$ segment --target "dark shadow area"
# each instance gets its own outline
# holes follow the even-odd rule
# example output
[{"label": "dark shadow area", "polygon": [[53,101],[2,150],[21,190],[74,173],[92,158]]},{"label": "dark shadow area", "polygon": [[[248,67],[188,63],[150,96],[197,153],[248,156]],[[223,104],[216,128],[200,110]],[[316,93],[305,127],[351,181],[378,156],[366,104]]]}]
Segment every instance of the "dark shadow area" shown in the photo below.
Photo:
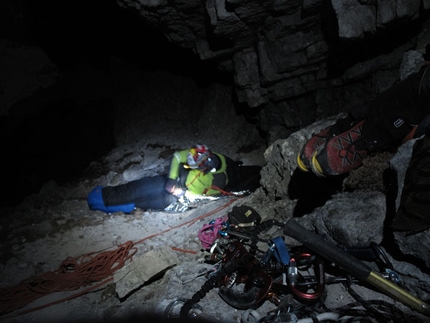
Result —
[{"label": "dark shadow area", "polygon": [[225,187],[225,191],[233,192],[246,191],[254,192],[260,186],[260,182],[261,176],[260,174],[262,167],[258,166],[237,166],[235,169],[237,170],[236,174],[239,175],[237,179],[233,181],[229,181],[228,185]]},{"label": "dark shadow area", "polygon": [[391,236],[392,238],[392,232],[389,228],[395,216],[396,212],[396,201],[398,193],[398,187],[397,174],[395,170],[391,168],[387,168],[383,174],[383,178],[384,184],[386,191],[385,193],[386,197],[386,217],[384,223],[384,238]]},{"label": "dark shadow area", "polygon": [[290,198],[297,201],[293,216],[298,217],[302,216],[311,212],[317,207],[323,206],[331,197],[334,194],[341,191],[343,181],[348,175],[346,174],[337,176],[325,177],[319,177],[311,172],[304,172],[296,168],[291,177],[288,189],[288,193]]},{"label": "dark shadow area", "polygon": [[36,114],[29,113],[22,115],[14,115],[0,118],[1,137],[4,151],[7,151],[8,158],[4,159],[3,165],[6,170],[2,177],[6,190],[2,195],[1,206],[11,206],[18,205],[26,195],[37,193],[44,184],[52,180],[61,185],[83,173],[91,161],[96,160],[111,150],[114,144],[112,121],[111,117],[113,105],[109,99],[92,100],[83,106],[79,106],[71,99],[61,98],[39,108]]},{"label": "dark shadow area", "polygon": [[58,67],[63,70],[71,69],[82,58],[102,68],[108,67],[110,59],[114,56],[129,64],[147,71],[164,70],[174,73],[194,77],[202,84],[217,80],[224,81],[228,80],[232,77],[217,70],[214,62],[201,60],[191,49],[184,49],[170,42],[162,32],[149,25],[138,14],[119,6],[115,0],[101,0],[87,1],[79,0],[69,4],[52,0],[46,0],[41,3],[27,0],[28,14],[25,18],[28,30],[34,42],[43,49]]},{"label": "dark shadow area", "polygon": [[340,77],[349,68],[355,65],[359,62],[363,62],[384,54],[390,53],[397,48],[419,35],[421,28],[427,17],[422,16],[414,21],[403,24],[398,20],[393,24],[384,26],[384,30],[379,30],[376,35],[367,34],[365,40],[360,39],[352,40],[343,40],[339,38],[339,29],[336,14],[332,6],[331,2],[325,2],[322,6],[322,16],[321,29],[329,48],[327,61],[328,65],[328,78],[335,78]]},{"label": "dark shadow area", "polygon": [[391,226],[395,217],[397,212],[396,201],[398,194],[398,180],[396,171],[392,168],[387,168],[384,172],[383,177],[386,190],[385,194],[386,196],[386,217],[384,223],[384,230],[383,239],[380,246],[384,247],[391,256],[398,261],[406,261],[411,263],[418,267],[424,273],[430,274],[427,266],[423,260],[407,254],[401,251],[399,245],[394,236],[394,232]]},{"label": "dark shadow area", "polygon": [[[170,73],[193,77],[201,88],[214,83],[232,84],[233,77],[218,70],[213,62],[203,61],[189,49],[183,49],[171,43],[160,31],[148,26],[141,17],[121,7],[113,0],[77,1],[70,3],[48,0],[41,2],[22,0],[21,17],[7,6],[0,6],[4,19],[0,24],[0,32],[4,38],[41,48],[60,71],[62,79],[53,85],[19,101],[11,108],[8,116],[0,117],[1,136],[7,156],[4,178],[7,189],[0,202],[0,206],[16,206],[29,194],[37,193],[46,182],[53,180],[60,185],[83,173],[89,163],[101,157],[114,147],[113,113],[114,109],[114,98],[110,96],[114,78],[112,62],[114,58],[138,69],[146,71],[166,70]],[[101,97],[96,94],[84,98],[72,90],[86,86],[78,82],[92,76],[92,89],[84,88],[86,93],[102,91],[110,97]],[[92,70],[85,70],[86,65]]]}]

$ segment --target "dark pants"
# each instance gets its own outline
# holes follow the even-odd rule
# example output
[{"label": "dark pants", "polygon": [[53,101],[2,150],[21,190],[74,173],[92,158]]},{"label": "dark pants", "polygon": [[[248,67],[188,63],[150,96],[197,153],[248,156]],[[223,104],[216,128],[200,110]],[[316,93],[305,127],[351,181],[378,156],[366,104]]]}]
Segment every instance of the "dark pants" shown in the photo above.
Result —
[{"label": "dark pants", "polygon": [[412,129],[412,125],[418,125],[430,112],[430,66],[426,65],[421,68],[419,72],[412,75],[405,79],[377,97],[369,104],[366,119],[363,125],[363,135],[368,141],[365,148],[372,150],[380,148],[398,147],[402,140]]},{"label": "dark pants", "polygon": [[158,175],[160,176],[146,177],[122,185],[111,187],[103,187],[102,192],[103,201],[106,206],[110,206],[134,203],[136,207],[146,210],[149,209],[162,210],[171,204],[176,202],[177,198],[165,190],[165,186],[167,179],[167,175]]},{"label": "dark pants", "polygon": [[402,190],[400,204],[393,222],[390,227],[396,231],[408,231],[409,235],[421,232],[430,228],[430,218],[428,210],[430,205],[430,136],[426,135],[422,139],[417,141],[414,145],[412,156],[405,176],[404,185]]}]

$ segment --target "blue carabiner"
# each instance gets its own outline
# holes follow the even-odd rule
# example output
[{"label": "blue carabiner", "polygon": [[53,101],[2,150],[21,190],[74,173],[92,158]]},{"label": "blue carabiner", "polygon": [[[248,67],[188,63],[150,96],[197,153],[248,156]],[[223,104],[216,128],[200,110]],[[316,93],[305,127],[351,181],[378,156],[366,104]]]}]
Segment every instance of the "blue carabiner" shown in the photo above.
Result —
[{"label": "blue carabiner", "polygon": [[226,229],[227,230],[223,229],[225,230],[219,230],[218,232],[220,236],[224,237],[228,236],[228,232],[225,231],[230,231],[230,224],[226,222],[222,222],[222,227],[223,225]]}]

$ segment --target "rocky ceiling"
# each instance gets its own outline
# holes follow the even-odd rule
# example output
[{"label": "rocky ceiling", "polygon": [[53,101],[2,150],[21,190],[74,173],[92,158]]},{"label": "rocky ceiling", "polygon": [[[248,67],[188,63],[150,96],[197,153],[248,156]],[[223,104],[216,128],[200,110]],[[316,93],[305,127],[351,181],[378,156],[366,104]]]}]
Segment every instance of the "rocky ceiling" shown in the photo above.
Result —
[{"label": "rocky ceiling", "polygon": [[[277,137],[281,131],[283,136],[317,119],[342,111],[347,111],[352,106],[369,100],[378,93],[382,92],[399,80],[404,55],[414,51],[422,54],[430,40],[428,17],[430,6],[430,0],[406,1],[400,0],[210,0],[205,1],[195,0],[175,1],[163,0],[116,0],[119,5],[140,16],[150,25],[161,31],[171,43],[192,50],[202,60],[214,61],[220,70],[233,72],[238,101],[252,108],[261,110],[259,120],[261,128]],[[413,64],[420,64],[421,56],[414,55]]]},{"label": "rocky ceiling", "polygon": [[[55,68],[65,69],[53,56],[64,56],[69,62],[91,51],[93,63],[108,65],[111,56],[118,56],[118,47],[132,56],[133,64],[144,61],[154,64],[185,66],[197,69],[195,61],[204,62],[215,66],[234,82],[236,98],[246,110],[252,110],[261,130],[269,135],[268,143],[277,138],[284,138],[314,121],[341,112],[348,111],[352,106],[364,103],[388,88],[421,63],[425,47],[430,41],[430,0],[233,0],[229,1],[209,0],[205,1],[128,0],[95,1],[90,4],[75,1],[73,5],[65,5],[51,0],[47,0],[40,4],[25,0],[17,0],[0,3],[0,32],[2,38],[15,39],[27,27],[27,33],[35,35],[36,31],[44,36],[34,42],[45,51],[56,66],[47,71],[47,64],[42,64],[44,72],[36,86],[44,88],[58,79]],[[35,92],[31,87],[31,80],[12,79],[3,76],[0,109],[1,115],[17,100]],[[1,45],[3,68],[13,70],[13,74],[28,74],[28,70],[21,72],[23,64],[12,68],[5,49],[17,56],[24,51]],[[121,18],[111,13],[121,11],[144,23],[124,24],[125,14]],[[28,93],[15,93],[19,83],[23,86]],[[29,56],[35,61],[44,58],[35,52]],[[203,76],[209,80],[215,74],[210,72]],[[173,46],[169,48],[159,43],[167,41]],[[24,39],[26,45],[35,40]],[[196,60],[189,65],[191,55]],[[36,62],[27,64],[36,68]],[[15,92],[7,90],[12,87]]]}]

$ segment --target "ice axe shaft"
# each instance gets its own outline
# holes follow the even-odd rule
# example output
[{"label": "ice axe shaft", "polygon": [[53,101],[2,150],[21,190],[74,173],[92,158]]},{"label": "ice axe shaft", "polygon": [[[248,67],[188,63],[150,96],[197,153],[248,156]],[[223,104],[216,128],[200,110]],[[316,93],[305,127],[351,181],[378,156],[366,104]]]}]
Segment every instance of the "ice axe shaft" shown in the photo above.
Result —
[{"label": "ice axe shaft", "polygon": [[371,284],[383,292],[407,305],[425,315],[430,315],[430,306],[420,299],[412,295],[390,281],[384,278],[374,271],[364,263],[347,253],[340,248],[328,242],[318,235],[308,230],[299,224],[294,219],[290,219],[286,223],[283,230],[284,234],[291,237],[304,244],[304,245],[328,260],[336,264],[360,280]]}]

